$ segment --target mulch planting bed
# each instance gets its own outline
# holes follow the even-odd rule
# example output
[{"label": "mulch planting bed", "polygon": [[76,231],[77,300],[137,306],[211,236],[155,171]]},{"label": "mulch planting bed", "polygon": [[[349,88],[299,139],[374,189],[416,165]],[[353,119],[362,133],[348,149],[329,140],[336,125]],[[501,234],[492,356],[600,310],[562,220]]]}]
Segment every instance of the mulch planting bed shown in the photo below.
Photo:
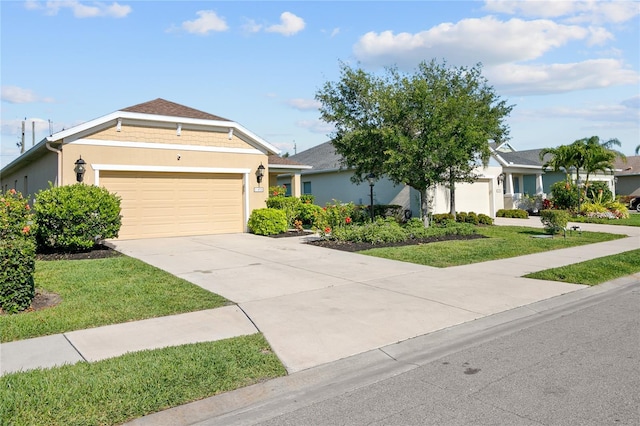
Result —
[{"label": "mulch planting bed", "polygon": [[384,243],[373,244],[371,243],[360,243],[340,241],[330,240],[318,240],[306,242],[309,244],[317,246],[350,252],[354,252],[366,250],[374,248],[407,246],[412,245],[421,245],[436,242],[458,240],[470,240],[482,238],[486,238],[485,236],[476,234],[471,235],[451,235],[425,238],[411,239],[402,242]]},{"label": "mulch planting bed", "polygon": [[119,256],[122,254],[104,245],[95,245],[92,249],[79,252],[66,252],[54,251],[40,252],[36,254],[36,260],[50,261],[53,260],[71,260],[94,259],[107,258]]}]

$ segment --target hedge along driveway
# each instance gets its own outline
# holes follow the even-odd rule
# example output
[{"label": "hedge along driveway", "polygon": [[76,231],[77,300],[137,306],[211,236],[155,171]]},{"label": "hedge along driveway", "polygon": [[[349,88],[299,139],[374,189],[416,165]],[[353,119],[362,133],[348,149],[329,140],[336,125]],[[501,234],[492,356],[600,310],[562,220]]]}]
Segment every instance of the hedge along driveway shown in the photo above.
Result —
[{"label": "hedge along driveway", "polygon": [[59,305],[33,312],[0,316],[1,341],[5,342],[124,322],[213,308],[230,304],[226,299],[141,261],[127,256],[120,256],[104,259],[78,260],[36,261],[35,287],[58,294],[62,299]]}]

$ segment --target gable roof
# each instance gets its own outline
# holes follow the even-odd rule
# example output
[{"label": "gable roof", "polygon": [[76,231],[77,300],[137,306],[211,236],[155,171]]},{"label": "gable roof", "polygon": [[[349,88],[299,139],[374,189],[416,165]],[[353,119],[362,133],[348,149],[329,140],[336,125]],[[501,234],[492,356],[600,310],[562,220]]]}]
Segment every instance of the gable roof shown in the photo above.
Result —
[{"label": "gable roof", "polygon": [[614,169],[616,169],[614,176],[623,176],[640,175],[640,156],[629,156],[625,159],[617,158],[614,163]]},{"label": "gable roof", "polygon": [[519,151],[509,152],[495,152],[500,157],[506,162],[505,166],[537,166],[542,167],[543,164],[550,158],[550,154],[545,155],[544,160],[540,160],[540,153],[543,149],[534,149],[530,150]]},{"label": "gable roof", "polygon": [[120,110],[123,111],[137,113],[176,117],[193,118],[199,119],[221,121],[230,121],[230,120],[205,112],[172,102],[166,100],[158,97],[157,99],[128,107]]},{"label": "gable roof", "polygon": [[338,169],[342,168],[342,156],[336,153],[335,149],[330,140],[329,141],[316,146],[291,156],[288,158],[300,163],[312,166],[314,171],[338,170]]}]

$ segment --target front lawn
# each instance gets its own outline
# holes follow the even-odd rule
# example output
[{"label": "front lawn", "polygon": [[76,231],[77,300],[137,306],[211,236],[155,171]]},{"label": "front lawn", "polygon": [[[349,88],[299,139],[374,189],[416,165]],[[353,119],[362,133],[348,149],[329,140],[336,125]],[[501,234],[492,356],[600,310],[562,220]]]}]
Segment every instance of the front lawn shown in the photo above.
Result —
[{"label": "front lawn", "polygon": [[94,363],[81,363],[44,370],[36,370],[10,374],[0,377],[0,409],[2,424],[18,425],[106,425],[119,424],[135,418],[266,380],[285,375],[286,371],[261,334],[255,334],[215,342],[201,343],[133,353]]},{"label": "front lawn", "polygon": [[136,259],[124,256],[102,259],[78,260],[36,261],[35,286],[59,295],[62,300],[57,306],[40,310],[11,315],[0,315],[0,341],[5,342],[124,322],[194,311],[219,307],[229,303],[226,299]]},{"label": "front lawn", "polygon": [[388,248],[376,248],[358,252],[362,254],[436,267],[446,267],[462,265],[518,256],[618,239],[626,236],[604,233],[582,232],[581,236],[578,232],[567,233],[567,239],[558,234],[553,238],[533,238],[537,236],[546,236],[544,230],[538,228],[505,226],[478,227],[478,233],[490,238],[477,239],[464,241],[450,241],[408,246]]},{"label": "front lawn", "polygon": [[640,249],[614,255],[602,257],[579,263],[537,272],[525,275],[525,277],[539,279],[589,285],[593,286],[601,283],[640,272]]}]

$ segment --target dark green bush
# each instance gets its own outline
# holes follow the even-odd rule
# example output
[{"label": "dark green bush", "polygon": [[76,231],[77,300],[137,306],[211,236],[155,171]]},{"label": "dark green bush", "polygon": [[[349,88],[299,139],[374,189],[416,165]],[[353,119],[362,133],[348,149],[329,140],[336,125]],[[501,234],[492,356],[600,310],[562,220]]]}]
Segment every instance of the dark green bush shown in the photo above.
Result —
[{"label": "dark green bush", "polygon": [[609,185],[605,182],[601,181],[594,181],[589,183],[586,192],[586,198],[593,201],[600,200],[613,200],[614,198],[612,191],[609,189]]},{"label": "dark green bush", "polygon": [[578,188],[575,184],[564,181],[555,182],[551,187],[552,201],[555,208],[574,211],[578,210],[580,199]]},{"label": "dark green bush", "polygon": [[550,209],[546,210],[542,210],[540,213],[540,218],[543,225],[546,231],[551,234],[555,234],[558,233],[567,226],[570,216],[569,212],[562,210],[557,210]]},{"label": "dark green bush", "polygon": [[105,239],[117,237],[121,224],[121,215],[120,198],[104,188],[78,183],[70,186],[51,187],[36,194],[36,201],[34,208],[36,215],[36,239],[39,251],[49,249],[74,252],[90,249],[97,243]]},{"label": "dark green bush", "polygon": [[273,196],[268,198],[266,202],[267,208],[271,208],[281,210],[285,213],[288,228],[292,226],[298,215],[299,209],[301,202],[299,198],[295,197]]},{"label": "dark green bush", "polygon": [[456,220],[457,222],[474,224],[475,225],[479,224],[479,220],[477,214],[474,212],[458,212],[456,215]]},{"label": "dark green bush", "polygon": [[27,309],[30,305],[35,295],[34,281],[33,277],[35,270],[35,244],[33,234],[33,215],[30,206],[20,193],[12,189],[0,196],[0,308],[3,312],[14,313]]},{"label": "dark green bush", "polygon": [[287,216],[283,210],[271,208],[262,208],[253,210],[248,221],[248,226],[251,232],[258,235],[273,235],[285,232],[288,228]]},{"label": "dark green bush", "polygon": [[511,218],[518,218],[525,219],[529,217],[529,213],[525,210],[519,209],[501,209],[496,212],[496,216],[498,217]]},{"label": "dark green bush", "polygon": [[454,215],[450,213],[444,213],[440,214],[432,214],[431,219],[432,223],[437,225],[450,222],[454,222],[456,221]]},{"label": "dark green bush", "polygon": [[314,204],[301,203],[298,208],[297,218],[305,225],[310,226],[314,228],[318,226],[317,221],[318,217],[322,214],[323,209],[319,206]]},{"label": "dark green bush", "polygon": [[483,214],[478,214],[478,219],[480,224],[487,225],[493,225],[494,221],[493,220],[490,216]]},{"label": "dark green bush", "polygon": [[392,242],[399,242],[407,240],[409,236],[408,232],[393,218],[378,218],[375,222],[371,222],[356,226],[340,227],[333,230],[332,238],[342,241],[361,242],[365,242],[374,244]]},{"label": "dark green bush", "polygon": [[32,238],[10,238],[0,240],[0,307],[4,312],[11,313],[16,313],[29,308],[35,296],[34,274],[35,270],[35,244]]}]

